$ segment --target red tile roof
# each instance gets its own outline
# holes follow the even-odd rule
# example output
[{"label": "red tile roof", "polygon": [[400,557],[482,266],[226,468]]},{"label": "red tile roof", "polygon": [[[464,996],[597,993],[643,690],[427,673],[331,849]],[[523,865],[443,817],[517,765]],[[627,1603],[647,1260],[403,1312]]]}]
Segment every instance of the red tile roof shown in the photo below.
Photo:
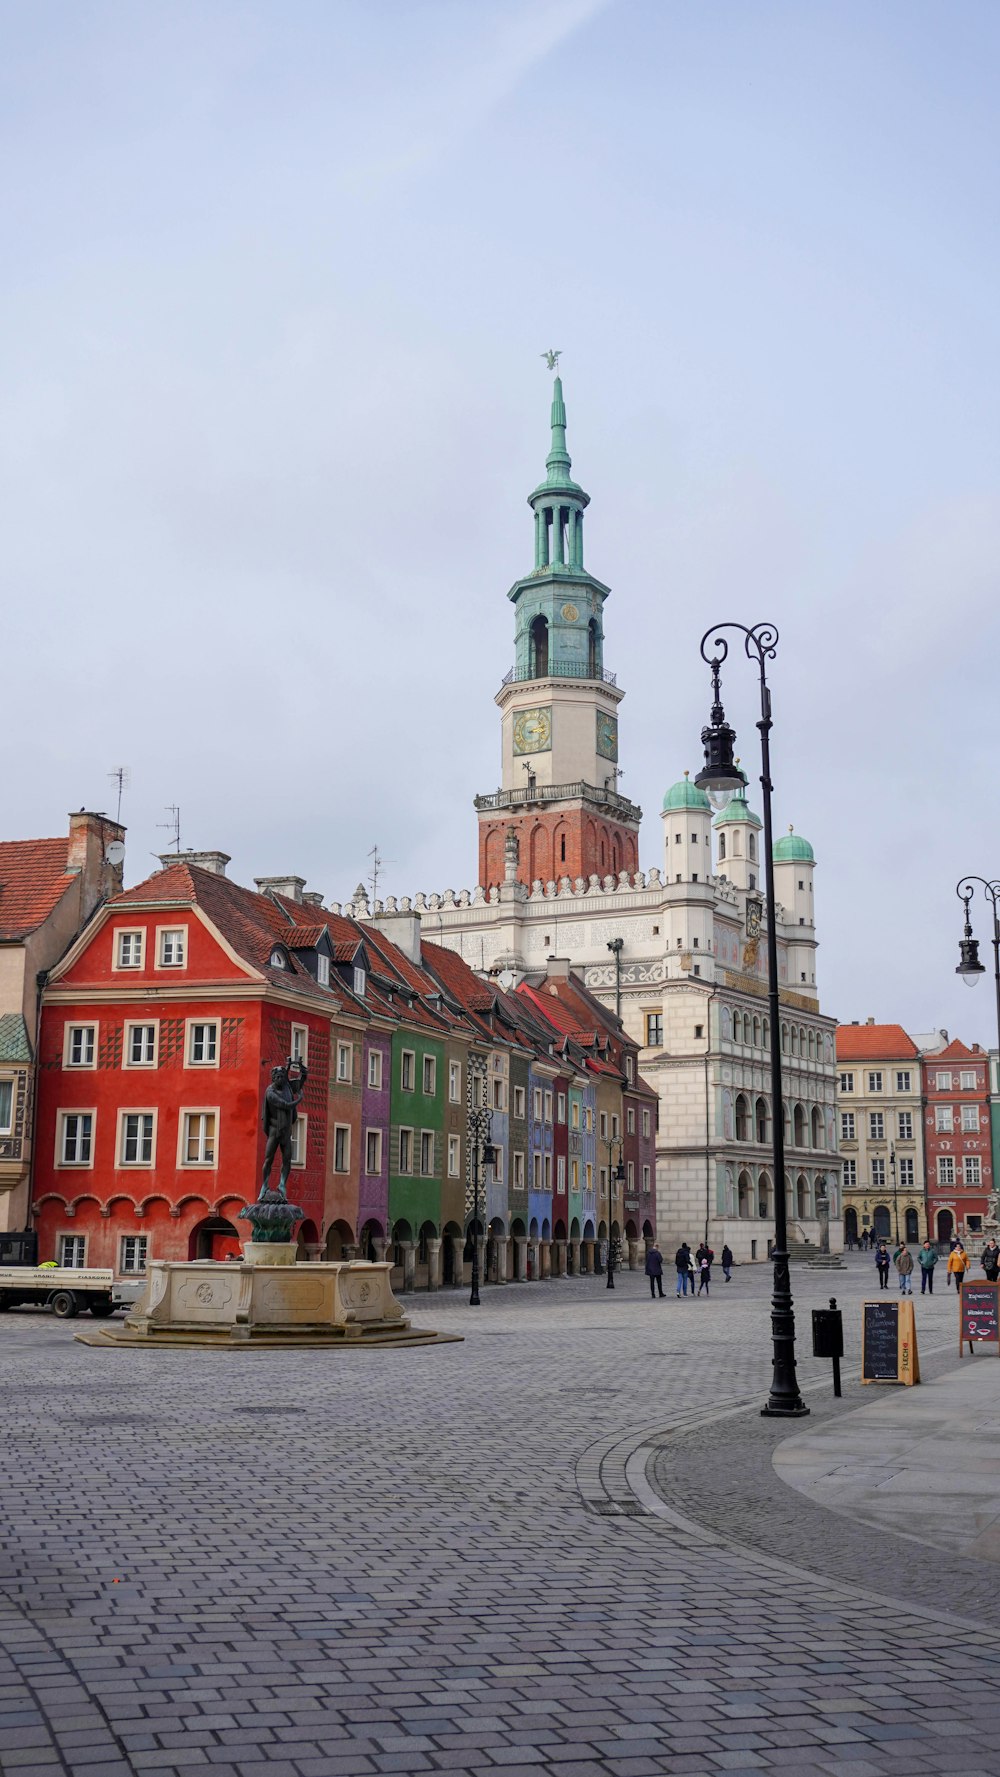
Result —
[{"label": "red tile roof", "polygon": [[288,928],[286,932],[282,933],[283,941],[290,947],[294,949],[314,949],[322,937],[327,934],[327,927],[325,923],[312,925],[299,925]]},{"label": "red tile roof", "polygon": [[986,1061],[986,1052],[977,1046],[973,1049],[968,1047],[958,1039],[953,1039],[944,1050],[930,1052],[926,1059],[930,1066],[944,1059]]},{"label": "red tile roof", "polygon": [[79,879],[67,870],[67,838],[58,838],[0,842],[0,940],[13,941],[21,939],[39,927],[52,912],[69,887]]},{"label": "red tile roof", "polygon": [[903,1058],[915,1058],[919,1056],[918,1048],[899,1024],[874,1024],[854,1025],[838,1026],[836,1037],[836,1061],[893,1060]]}]

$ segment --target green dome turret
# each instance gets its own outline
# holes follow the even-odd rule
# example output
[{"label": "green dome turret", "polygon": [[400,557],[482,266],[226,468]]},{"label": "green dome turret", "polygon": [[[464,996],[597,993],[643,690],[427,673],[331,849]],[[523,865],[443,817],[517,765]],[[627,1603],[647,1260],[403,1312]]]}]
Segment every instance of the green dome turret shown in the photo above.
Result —
[{"label": "green dome turret", "polygon": [[815,862],[813,847],[809,842],[795,832],[791,825],[787,834],[777,841],[772,849],[774,862],[800,861]]},{"label": "green dome turret", "polygon": [[759,816],[750,809],[744,794],[733,796],[725,808],[715,815],[712,826],[718,827],[728,823],[748,823],[756,828],[762,828],[762,822]]},{"label": "green dome turret", "polygon": [[711,806],[708,796],[690,780],[689,773],[685,771],[683,779],[673,785],[664,796],[662,808],[664,812],[673,812],[687,809],[710,810]]}]

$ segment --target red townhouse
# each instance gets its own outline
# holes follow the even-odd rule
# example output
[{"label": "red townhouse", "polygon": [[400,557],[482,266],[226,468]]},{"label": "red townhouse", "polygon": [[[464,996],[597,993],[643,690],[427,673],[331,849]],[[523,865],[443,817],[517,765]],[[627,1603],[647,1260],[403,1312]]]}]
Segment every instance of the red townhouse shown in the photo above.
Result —
[{"label": "red townhouse", "polygon": [[273,1066],[294,1055],[308,1064],[308,1081],[298,1120],[289,1195],[305,1209],[299,1241],[315,1257],[322,1252],[338,1158],[329,1145],[336,1137],[336,1072],[351,1071],[340,1083],[353,1102],[341,1119],[354,1132],[361,1061],[331,1055],[331,1039],[360,1053],[364,1021],[357,1004],[329,986],[331,943],[325,923],[303,906],[298,925],[270,898],[227,880],[220,854],[204,854],[209,868],[188,860],[174,863],[104,906],[50,974],[43,1001],[33,1199],[41,1260],[113,1267],[117,1273],[142,1272],[149,1258],[221,1258],[238,1253],[247,1231],[237,1212],[259,1189],[264,1143],[260,1103]]},{"label": "red townhouse", "polygon": [[988,1195],[993,1189],[990,1110],[989,1057],[977,1044],[969,1048],[956,1038],[945,1049],[922,1056],[928,1221],[932,1238],[945,1243],[953,1234],[974,1245],[981,1239]]}]

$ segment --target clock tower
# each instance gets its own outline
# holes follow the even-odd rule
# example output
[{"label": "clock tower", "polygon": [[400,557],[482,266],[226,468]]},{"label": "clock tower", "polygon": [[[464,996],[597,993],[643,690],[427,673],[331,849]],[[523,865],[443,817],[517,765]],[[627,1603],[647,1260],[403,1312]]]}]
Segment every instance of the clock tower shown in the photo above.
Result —
[{"label": "clock tower", "polygon": [[546,464],[546,477],[528,498],[534,517],[534,569],[507,594],[515,608],[515,660],[495,698],[502,717],[502,785],[497,792],[475,798],[479,824],[479,884],[488,889],[510,880],[511,831],[517,838],[517,879],[524,885],[611,876],[638,870],[638,830],[642,811],[618,792],[618,707],[624,694],[603,662],[603,609],[610,590],[584,568],[584,515],[590,496],[571,478],[562,383],[556,375],[551,412],[551,447]]}]

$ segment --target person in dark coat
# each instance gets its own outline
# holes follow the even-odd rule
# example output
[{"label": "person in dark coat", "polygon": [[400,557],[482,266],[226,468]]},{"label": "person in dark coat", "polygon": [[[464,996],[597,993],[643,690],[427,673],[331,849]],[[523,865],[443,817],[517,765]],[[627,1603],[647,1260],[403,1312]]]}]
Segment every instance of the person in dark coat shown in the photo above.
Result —
[{"label": "person in dark coat", "polygon": [[885,1241],[880,1241],[876,1249],[875,1260],[881,1289],[887,1289],[890,1264],[890,1258]]},{"label": "person in dark coat", "polygon": [[675,1258],[675,1264],[677,1275],[677,1297],[687,1296],[689,1272],[691,1261],[691,1252],[688,1244],[685,1240],[676,1251]]},{"label": "person in dark coat", "polygon": [[710,1277],[711,1259],[709,1255],[709,1249],[704,1247],[699,1263],[699,1279],[698,1294],[705,1293],[710,1295]]},{"label": "person in dark coat", "polygon": [[995,1239],[991,1239],[984,1248],[981,1256],[981,1260],[986,1277],[990,1281],[997,1281],[1000,1270],[1000,1247]]},{"label": "person in dark coat", "polygon": [[721,1261],[725,1282],[731,1281],[731,1273],[734,1261],[732,1252],[727,1242],[722,1249]]},{"label": "person in dark coat", "polygon": [[655,1243],[647,1249],[645,1264],[645,1272],[649,1280],[651,1298],[655,1298],[658,1291],[659,1298],[663,1298],[662,1273],[662,1256],[658,1247]]}]

